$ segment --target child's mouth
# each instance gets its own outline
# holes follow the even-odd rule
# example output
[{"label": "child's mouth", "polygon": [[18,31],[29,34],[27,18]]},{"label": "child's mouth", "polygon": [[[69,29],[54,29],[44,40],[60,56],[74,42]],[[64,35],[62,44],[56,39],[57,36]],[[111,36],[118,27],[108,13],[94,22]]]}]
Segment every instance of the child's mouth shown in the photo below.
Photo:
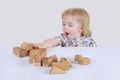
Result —
[{"label": "child's mouth", "polygon": [[70,34],[66,32],[64,33],[68,36]]}]

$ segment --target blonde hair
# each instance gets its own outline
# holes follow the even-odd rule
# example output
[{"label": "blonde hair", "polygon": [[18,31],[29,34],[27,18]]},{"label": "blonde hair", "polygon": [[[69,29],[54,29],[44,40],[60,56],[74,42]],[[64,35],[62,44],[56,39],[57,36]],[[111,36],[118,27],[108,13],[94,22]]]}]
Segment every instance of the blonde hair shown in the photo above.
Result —
[{"label": "blonde hair", "polygon": [[64,17],[69,15],[75,17],[76,17],[81,24],[82,24],[82,28],[83,32],[82,30],[81,35],[82,36],[90,37],[92,35],[90,30],[89,27],[89,16],[86,10],[85,9],[77,8],[71,8],[67,10],[65,10],[62,14],[62,20],[63,18]]}]

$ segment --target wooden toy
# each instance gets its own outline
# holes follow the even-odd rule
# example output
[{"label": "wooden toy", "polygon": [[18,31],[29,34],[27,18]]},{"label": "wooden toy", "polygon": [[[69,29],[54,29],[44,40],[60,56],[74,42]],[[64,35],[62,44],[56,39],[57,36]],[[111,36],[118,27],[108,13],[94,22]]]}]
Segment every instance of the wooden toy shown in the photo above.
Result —
[{"label": "wooden toy", "polygon": [[53,55],[48,58],[52,58],[52,62],[58,62],[57,56],[55,55]]},{"label": "wooden toy", "polygon": [[74,61],[78,61],[79,58],[83,56],[79,55],[75,55]]},{"label": "wooden toy", "polygon": [[23,42],[21,46],[21,48],[27,51],[30,51],[32,48],[33,50],[33,48],[32,44],[24,42]]},{"label": "wooden toy", "polygon": [[55,62],[51,65],[54,66],[55,66],[61,69],[65,70],[65,71],[70,69],[70,66],[68,62],[64,61],[65,62]]},{"label": "wooden toy", "polygon": [[29,57],[29,63],[32,63],[37,66],[41,66],[42,62],[42,59],[45,58],[45,57],[47,53],[46,48],[37,48],[39,49],[34,49],[30,50]]},{"label": "wooden toy", "polygon": [[28,51],[25,50],[20,48],[21,47],[14,47],[13,49],[13,53],[17,56],[20,57],[25,57],[29,55]]},{"label": "wooden toy", "polygon": [[53,66],[50,71],[49,74],[64,74],[65,72],[65,71],[55,66]]},{"label": "wooden toy", "polygon": [[90,59],[86,57],[82,57],[78,59],[78,64],[85,65],[91,64],[90,63]]},{"label": "wooden toy", "polygon": [[52,64],[52,58],[46,57],[42,59],[42,66],[50,67]]},{"label": "wooden toy", "polygon": [[60,62],[65,62],[65,61],[70,65],[68,66],[72,67],[71,62],[73,62],[69,60],[69,59],[61,57]]}]

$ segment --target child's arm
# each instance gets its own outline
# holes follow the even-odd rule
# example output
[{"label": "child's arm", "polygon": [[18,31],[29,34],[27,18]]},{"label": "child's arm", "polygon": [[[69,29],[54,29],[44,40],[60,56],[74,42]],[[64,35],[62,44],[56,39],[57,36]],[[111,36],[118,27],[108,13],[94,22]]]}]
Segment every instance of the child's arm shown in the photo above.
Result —
[{"label": "child's arm", "polygon": [[41,43],[35,44],[33,44],[33,47],[36,48],[43,48],[54,47],[58,45],[59,43],[56,39],[52,38],[50,39],[48,39]]}]

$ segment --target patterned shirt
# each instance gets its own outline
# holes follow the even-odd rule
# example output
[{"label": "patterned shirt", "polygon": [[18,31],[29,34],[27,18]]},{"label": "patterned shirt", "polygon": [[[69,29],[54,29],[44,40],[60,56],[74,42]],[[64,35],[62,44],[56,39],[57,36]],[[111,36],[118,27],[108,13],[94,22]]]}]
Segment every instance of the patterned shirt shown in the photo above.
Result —
[{"label": "patterned shirt", "polygon": [[55,39],[59,42],[58,46],[67,47],[97,47],[96,42],[90,37],[85,37],[75,38],[71,40],[68,40],[63,32],[60,36],[56,36]]}]

